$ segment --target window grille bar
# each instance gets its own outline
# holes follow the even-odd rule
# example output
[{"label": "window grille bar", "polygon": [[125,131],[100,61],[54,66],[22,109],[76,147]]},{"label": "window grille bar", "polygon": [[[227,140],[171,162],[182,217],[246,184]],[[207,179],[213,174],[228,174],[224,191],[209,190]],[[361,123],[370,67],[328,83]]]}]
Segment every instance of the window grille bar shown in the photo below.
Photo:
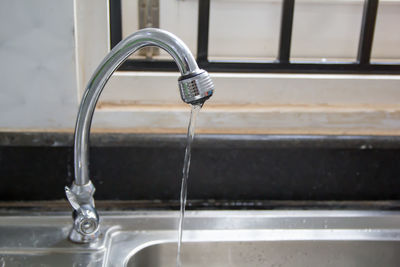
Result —
[{"label": "window grille bar", "polygon": [[[214,61],[203,62],[201,67],[210,72],[222,72],[245,73],[305,73],[314,74],[318,73],[323,74],[400,74],[400,65],[390,64],[374,64],[362,65],[355,63],[305,63],[293,62],[289,64],[282,64],[270,61],[265,62],[243,61],[238,62],[236,61],[229,62],[223,61]],[[177,71],[176,65],[173,61],[161,60],[128,60],[118,69],[121,71]]]},{"label": "window grille bar", "polygon": [[229,72],[252,73],[305,73],[314,74],[318,73],[323,74],[400,74],[400,65],[378,64],[361,65],[354,63],[306,63],[292,62],[289,64],[283,64],[271,62],[262,62],[258,63],[250,62],[232,62],[212,61],[202,67],[211,72]]},{"label": "window grille bar", "polygon": [[109,3],[109,11],[110,31],[110,45],[111,49],[116,45],[122,40],[122,17],[121,0],[110,0]]},{"label": "window grille bar", "polygon": [[374,32],[376,21],[377,12],[379,1],[377,0],[365,0],[364,4],[362,21],[361,30],[358,49],[357,62],[361,65],[366,65],[370,64],[370,59],[373,41],[374,36]]},{"label": "window grille bar", "polygon": [[207,62],[208,60],[208,49],[209,31],[210,9],[210,0],[199,0],[198,25],[197,50],[197,60],[199,65],[203,65],[202,64]]},{"label": "window grille bar", "polygon": [[289,63],[290,59],[291,40],[292,36],[292,32],[293,20],[295,0],[283,0],[281,19],[280,40],[279,46],[278,61],[282,64]]}]

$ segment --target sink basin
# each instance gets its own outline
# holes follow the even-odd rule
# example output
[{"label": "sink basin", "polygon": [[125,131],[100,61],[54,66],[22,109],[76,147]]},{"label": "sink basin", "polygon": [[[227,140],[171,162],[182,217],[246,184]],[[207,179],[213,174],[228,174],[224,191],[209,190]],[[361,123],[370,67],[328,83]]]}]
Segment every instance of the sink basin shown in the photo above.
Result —
[{"label": "sink basin", "polygon": [[[277,267],[294,266],[350,266],[386,266],[400,266],[400,212],[384,211],[313,211],[188,211],[186,216],[183,238],[182,262],[184,267],[206,267],[271,266]],[[66,240],[71,226],[71,218],[69,214],[35,214],[19,216],[0,216],[0,266],[121,266],[140,267],[176,266],[176,249],[178,212],[102,212],[102,235],[98,242],[90,245],[75,244]]]},{"label": "sink basin", "polygon": [[[183,251],[182,260],[183,266],[198,267],[206,266],[211,267],[242,267],[246,266],[261,267],[269,266],[278,267],[283,267],[294,266],[298,267],[313,266],[361,266],[365,267],[388,266],[399,266],[400,260],[399,250],[400,244],[394,241],[298,241],[271,241],[269,242],[202,242],[196,243],[192,242],[186,243]],[[127,265],[131,267],[148,266],[156,267],[167,266],[176,267],[176,244],[170,243],[161,244],[152,245],[141,250],[132,256]]]}]

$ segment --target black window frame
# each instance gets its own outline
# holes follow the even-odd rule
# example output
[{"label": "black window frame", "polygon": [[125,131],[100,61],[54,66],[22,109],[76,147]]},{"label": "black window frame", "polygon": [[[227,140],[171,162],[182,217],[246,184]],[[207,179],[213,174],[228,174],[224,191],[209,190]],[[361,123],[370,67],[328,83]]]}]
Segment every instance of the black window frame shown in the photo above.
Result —
[{"label": "black window frame", "polygon": [[[198,17],[197,60],[199,67],[211,72],[259,73],[308,73],[331,74],[400,74],[400,64],[371,62],[371,54],[379,0],[365,0],[364,4],[360,35],[357,56],[355,62],[336,62],[332,63],[316,62],[299,62],[290,60],[290,54],[295,0],[283,0],[278,57],[273,61],[260,61],[232,60],[228,61],[220,60],[208,60],[208,46],[210,11],[210,0],[199,0]],[[177,71],[176,65],[173,61],[161,60],[150,60],[128,59],[119,67],[118,71]],[[122,40],[122,23],[121,0],[109,0],[110,13],[110,40],[111,48],[115,46],[118,42]]]}]

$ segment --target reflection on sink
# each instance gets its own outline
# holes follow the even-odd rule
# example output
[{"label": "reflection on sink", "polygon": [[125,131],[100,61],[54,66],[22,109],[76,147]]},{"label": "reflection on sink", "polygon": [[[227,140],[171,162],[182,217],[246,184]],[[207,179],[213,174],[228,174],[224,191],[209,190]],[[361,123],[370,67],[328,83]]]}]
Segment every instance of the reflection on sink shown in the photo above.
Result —
[{"label": "reflection on sink", "polygon": [[[212,242],[188,243],[184,244],[182,259],[183,266],[188,267],[244,267],[248,266],[257,267],[263,267],[267,266],[276,267],[292,267],[329,266],[374,267],[379,266],[392,267],[399,266],[400,262],[400,242],[372,241],[271,241],[269,242]],[[145,266],[160,267],[176,267],[176,244],[172,243],[164,243],[147,247],[134,254],[128,262],[127,266],[132,267],[141,267]]]},{"label": "reflection on sink", "polygon": [[15,255],[13,254],[0,256],[0,267],[20,267],[24,266],[35,267],[51,267],[56,266],[61,267],[65,266],[74,267],[82,266],[88,267],[101,266],[104,257],[103,253],[77,253],[73,254],[65,252],[38,251],[34,253],[30,253],[27,251],[21,251],[20,253]]},{"label": "reflection on sink", "polygon": [[[400,266],[400,212],[390,211],[287,211],[189,211],[186,218],[183,236],[183,267],[226,267],[267,266],[271,267],[300,266],[315,267],[326,266],[355,267],[383,266],[385,267]],[[43,214],[28,216],[0,216],[0,266],[72,266],[111,267],[115,266],[142,267],[175,266],[176,261],[178,213],[169,211],[156,211],[152,212],[102,212],[102,236],[96,244],[74,244],[67,240],[71,218],[69,214]]]}]

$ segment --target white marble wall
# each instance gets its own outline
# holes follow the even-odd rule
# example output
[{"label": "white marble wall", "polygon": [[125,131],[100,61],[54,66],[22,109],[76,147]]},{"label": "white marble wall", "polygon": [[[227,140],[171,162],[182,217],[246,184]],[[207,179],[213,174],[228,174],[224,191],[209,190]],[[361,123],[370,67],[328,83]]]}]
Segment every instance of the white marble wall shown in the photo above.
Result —
[{"label": "white marble wall", "polygon": [[[198,132],[229,133],[291,133],[314,134],[377,134],[400,135],[399,82],[400,76],[346,76],[284,75],[258,75],[216,74],[212,73],[217,88],[215,96],[207,103],[198,121]],[[73,130],[79,101],[76,70],[74,24],[74,0],[0,0],[0,130]],[[126,73],[118,77],[120,86],[110,81],[101,100],[103,105],[94,116],[93,127],[99,129],[118,129],[141,132],[186,132],[189,108],[179,101],[175,81],[168,87],[164,74],[154,74],[154,81],[143,83],[140,91],[146,93],[139,98],[128,98],[139,95],[135,81],[138,77]],[[108,51],[107,0],[78,0],[76,8],[77,34],[80,88],[84,87],[94,68]],[[158,88],[160,102],[148,105],[147,99],[155,100],[152,88]],[[235,88],[244,95],[231,94]],[[226,96],[237,96],[231,99]]]},{"label": "white marble wall", "polygon": [[74,25],[73,0],[1,0],[0,6],[0,130],[51,129],[73,128],[77,109],[77,85],[75,72]]}]

